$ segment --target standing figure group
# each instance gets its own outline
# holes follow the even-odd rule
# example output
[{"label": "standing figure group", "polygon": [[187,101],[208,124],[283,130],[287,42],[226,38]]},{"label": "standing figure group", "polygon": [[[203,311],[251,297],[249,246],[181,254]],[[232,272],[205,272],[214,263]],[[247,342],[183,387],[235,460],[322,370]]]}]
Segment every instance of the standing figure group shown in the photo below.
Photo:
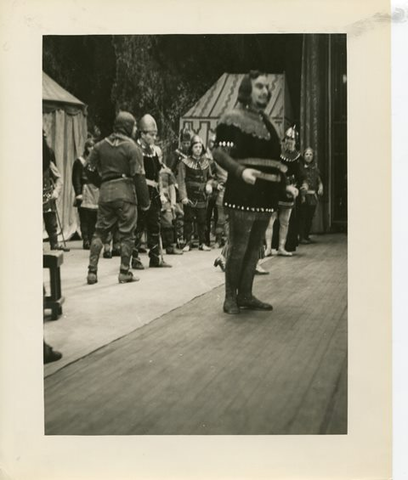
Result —
[{"label": "standing figure group", "polygon": [[[267,76],[259,71],[252,71],[243,78],[239,89],[237,106],[222,116],[217,126],[215,138],[211,136],[208,153],[201,138],[186,131],[181,132],[180,147],[171,166],[165,164],[162,151],[157,144],[158,129],[155,119],[149,114],[143,116],[137,125],[134,116],[127,112],[120,112],[114,122],[113,133],[95,144],[93,140],[86,140],[84,154],[74,162],[72,179],[75,192],[75,205],[78,209],[84,249],[90,249],[87,283],[91,285],[98,282],[98,263],[103,246],[109,243],[113,232],[117,234],[116,250],[120,253],[119,284],[138,280],[130,271],[145,269],[140,257],[142,239],[146,234],[150,268],[172,267],[163,260],[163,252],[180,255],[191,250],[197,236],[199,251],[210,251],[210,233],[213,211],[216,247],[225,246],[214,264],[225,270],[225,298],[223,309],[227,314],[238,314],[243,309],[272,310],[272,305],[258,299],[253,293],[254,278],[265,242],[267,257],[275,250],[278,255],[290,257],[299,243],[310,243],[310,230],[318,199],[323,192],[321,177],[315,162],[312,149],[306,149],[304,159],[296,149],[296,128],[292,127],[286,131],[283,143],[264,111],[271,97]],[[43,165],[44,179],[44,220],[52,248],[57,248],[55,212],[52,206],[60,191],[61,180],[45,144]]]}]

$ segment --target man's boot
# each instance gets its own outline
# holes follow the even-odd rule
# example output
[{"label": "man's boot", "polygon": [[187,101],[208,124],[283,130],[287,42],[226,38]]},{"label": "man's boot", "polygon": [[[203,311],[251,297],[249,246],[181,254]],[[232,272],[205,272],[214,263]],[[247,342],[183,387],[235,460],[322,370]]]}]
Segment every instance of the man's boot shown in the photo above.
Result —
[{"label": "man's boot", "polygon": [[223,306],[223,311],[228,314],[239,314],[240,310],[236,300],[230,297],[226,297]]},{"label": "man's boot", "polygon": [[166,263],[161,255],[161,251],[158,244],[152,247],[149,252],[150,261],[149,262],[149,267],[152,268],[170,268],[173,266]]},{"label": "man's boot", "polygon": [[271,304],[264,302],[261,301],[254,296],[253,295],[249,297],[238,296],[237,299],[237,303],[239,307],[248,309],[252,310],[271,311],[273,308]]},{"label": "man's boot", "polygon": [[237,301],[237,289],[239,281],[241,266],[239,259],[229,256],[227,260],[226,266],[225,285],[225,298],[223,306],[223,311],[228,314],[239,314],[240,310]]},{"label": "man's boot", "polygon": [[89,269],[88,271],[87,280],[87,284],[90,285],[96,284],[98,282],[97,273],[97,272],[98,271]]},{"label": "man's boot", "polygon": [[62,353],[59,352],[54,350],[51,346],[43,342],[43,363],[46,364],[54,362],[60,360],[62,357]]},{"label": "man's boot", "polygon": [[139,277],[134,277],[132,272],[131,272],[128,270],[122,270],[121,268],[118,278],[118,280],[120,284],[125,283],[135,282],[140,280]]},{"label": "man's boot", "polygon": [[132,269],[139,270],[144,270],[144,268],[145,268],[140,259],[138,256],[133,256],[131,265]]},{"label": "man's boot", "polygon": [[172,265],[171,265],[167,263],[163,260],[159,258],[151,258],[149,263],[149,267],[152,268],[172,268]]},{"label": "man's boot", "polygon": [[182,255],[183,253],[183,251],[182,250],[177,248],[176,244],[172,244],[166,248],[166,254],[173,255]]}]

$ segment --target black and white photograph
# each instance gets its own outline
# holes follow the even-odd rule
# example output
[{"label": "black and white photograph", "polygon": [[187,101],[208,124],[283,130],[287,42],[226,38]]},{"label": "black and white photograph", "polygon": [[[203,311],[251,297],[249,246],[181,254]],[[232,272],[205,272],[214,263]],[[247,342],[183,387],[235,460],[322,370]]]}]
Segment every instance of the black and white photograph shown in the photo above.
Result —
[{"label": "black and white photograph", "polygon": [[229,0],[163,2],[5,0],[0,7],[3,19],[0,40],[2,139],[0,143],[1,212],[0,365],[0,477],[23,480],[202,480],[206,479],[337,480],[398,478],[392,463],[400,448],[392,436],[406,428],[395,416],[405,397],[394,393],[399,353],[406,345],[397,322],[393,272],[403,273],[404,249],[398,251],[393,242],[396,229],[406,225],[393,214],[406,177],[392,164],[398,156],[400,168],[406,159],[395,138],[404,146],[403,94],[394,88],[396,31],[407,25],[408,9],[382,0],[349,3],[333,0],[233,2]]},{"label": "black and white photograph", "polygon": [[43,36],[43,148],[44,386],[46,435],[304,435],[347,434],[347,36],[343,34],[215,34],[209,35],[123,35]]}]

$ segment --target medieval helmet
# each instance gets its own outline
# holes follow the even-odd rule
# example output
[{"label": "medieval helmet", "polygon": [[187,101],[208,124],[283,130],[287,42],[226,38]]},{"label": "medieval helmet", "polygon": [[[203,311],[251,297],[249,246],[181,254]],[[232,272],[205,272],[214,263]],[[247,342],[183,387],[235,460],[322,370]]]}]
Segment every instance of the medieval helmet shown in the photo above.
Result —
[{"label": "medieval helmet", "polygon": [[201,143],[203,146],[203,142],[202,139],[198,136],[200,135],[195,135],[191,138],[191,142],[190,143],[192,147],[194,144]]},{"label": "medieval helmet", "polygon": [[285,134],[285,138],[297,141],[299,134],[297,130],[296,129],[296,125],[293,125],[286,130]]},{"label": "medieval helmet", "polygon": [[114,122],[113,129],[114,133],[120,133],[130,137],[132,136],[134,126],[136,121],[133,115],[129,112],[121,111],[117,116]]},{"label": "medieval helmet", "polygon": [[193,146],[196,144],[201,144],[202,146],[202,153],[205,153],[206,151],[204,144],[202,140],[199,135],[193,135],[191,139],[189,151],[190,156],[192,153]]},{"label": "medieval helmet", "polygon": [[189,130],[185,129],[181,131],[180,136],[180,141],[181,143],[185,142],[189,142],[190,144],[191,138],[191,134]]},{"label": "medieval helmet", "polygon": [[158,128],[155,120],[150,114],[146,114],[140,119],[139,124],[139,130],[142,132],[157,132]]}]

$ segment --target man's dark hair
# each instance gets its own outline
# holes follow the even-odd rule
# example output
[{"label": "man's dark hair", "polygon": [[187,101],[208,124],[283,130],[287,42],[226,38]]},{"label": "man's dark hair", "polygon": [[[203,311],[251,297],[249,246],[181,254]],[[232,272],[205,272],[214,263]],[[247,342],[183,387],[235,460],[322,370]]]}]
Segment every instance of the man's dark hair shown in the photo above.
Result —
[{"label": "man's dark hair", "polygon": [[[249,105],[251,101],[252,85],[252,80],[253,80],[261,76],[266,76],[267,74],[261,71],[257,70],[252,70],[247,74],[245,74],[243,78],[239,87],[238,96],[238,102],[245,106]],[[268,102],[270,101],[271,94],[269,90],[268,98]]]}]

